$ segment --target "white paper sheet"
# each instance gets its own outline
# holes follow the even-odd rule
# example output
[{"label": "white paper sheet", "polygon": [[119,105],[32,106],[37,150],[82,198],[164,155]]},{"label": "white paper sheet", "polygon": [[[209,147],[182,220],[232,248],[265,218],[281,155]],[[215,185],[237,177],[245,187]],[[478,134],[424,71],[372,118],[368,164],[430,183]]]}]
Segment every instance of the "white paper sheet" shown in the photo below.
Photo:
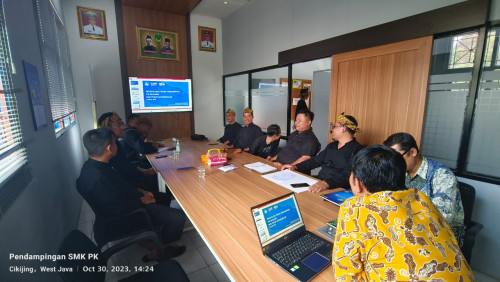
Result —
[{"label": "white paper sheet", "polygon": [[300,193],[308,190],[308,187],[294,188],[290,185],[296,183],[306,183],[310,186],[319,181],[313,178],[307,177],[298,173],[294,172],[290,170],[284,170],[278,172],[267,174],[261,176],[266,179],[290,190],[297,193]]},{"label": "white paper sheet", "polygon": [[256,162],[254,163],[246,164],[244,165],[245,167],[256,171],[260,173],[267,173],[273,171],[277,170],[276,169],[275,167],[265,164],[261,162]]}]

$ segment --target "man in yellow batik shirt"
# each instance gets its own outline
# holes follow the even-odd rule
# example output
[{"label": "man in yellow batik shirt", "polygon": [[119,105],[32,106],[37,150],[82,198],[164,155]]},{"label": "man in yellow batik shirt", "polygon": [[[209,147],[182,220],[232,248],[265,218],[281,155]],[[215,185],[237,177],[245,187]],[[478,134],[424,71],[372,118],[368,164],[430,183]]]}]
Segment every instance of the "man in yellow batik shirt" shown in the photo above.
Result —
[{"label": "man in yellow batik shirt", "polygon": [[427,196],[415,188],[405,189],[406,164],[402,156],[392,149],[382,146],[371,146],[359,151],[353,161],[353,167],[349,182],[355,196],[342,203],[339,213],[338,225],[333,252],[333,265],[337,281],[416,281],[425,280],[448,281],[474,281],[473,273],[461,252],[451,228],[441,214],[433,205]]}]

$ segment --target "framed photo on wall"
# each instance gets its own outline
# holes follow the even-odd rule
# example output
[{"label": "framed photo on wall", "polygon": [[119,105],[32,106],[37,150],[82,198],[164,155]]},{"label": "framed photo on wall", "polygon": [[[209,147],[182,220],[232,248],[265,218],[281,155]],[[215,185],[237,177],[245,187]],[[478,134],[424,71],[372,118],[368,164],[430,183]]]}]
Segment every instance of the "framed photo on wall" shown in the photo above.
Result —
[{"label": "framed photo on wall", "polygon": [[178,34],[174,32],[163,31],[138,27],[136,27],[137,39],[138,59],[156,59],[175,60],[179,60],[179,49]]},{"label": "framed photo on wall", "polygon": [[79,21],[80,37],[82,38],[98,40],[107,40],[107,32],[105,16],[105,11],[96,9],[77,6],[78,20]]},{"label": "framed photo on wall", "polygon": [[25,71],[25,76],[27,83],[33,116],[33,120],[35,125],[35,130],[40,130],[47,127],[47,122],[45,108],[42,94],[41,89],[40,79],[39,79],[37,67],[23,60],[23,63]]},{"label": "framed photo on wall", "polygon": [[198,26],[199,49],[199,50],[202,51],[216,52],[216,30],[213,28]]}]

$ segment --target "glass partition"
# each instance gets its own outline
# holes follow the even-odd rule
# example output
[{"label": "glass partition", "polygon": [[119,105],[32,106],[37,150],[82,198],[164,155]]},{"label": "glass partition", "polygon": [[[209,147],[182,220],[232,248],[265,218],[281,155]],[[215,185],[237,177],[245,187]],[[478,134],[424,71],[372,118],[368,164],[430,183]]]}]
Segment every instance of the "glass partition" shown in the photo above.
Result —
[{"label": "glass partition", "polygon": [[[296,86],[298,86],[298,81],[302,81],[302,88],[309,88],[309,96],[306,100],[306,103],[311,111],[315,113],[315,117],[312,126],[314,132],[321,144],[323,150],[329,142],[328,137],[328,128],[329,110],[330,92],[331,70],[331,57],[316,60],[292,65],[292,73]],[[292,91],[292,110],[296,107],[297,103],[300,98],[300,90],[294,89]],[[291,119],[294,120],[293,110]],[[294,96],[294,94],[298,91],[298,96]]]},{"label": "glass partition", "polygon": [[500,61],[499,38],[500,28],[493,28],[488,34],[486,52],[483,60],[481,76],[479,83],[477,100],[476,101],[476,108],[474,113],[472,131],[469,148],[469,153],[465,169],[469,172],[497,177],[499,177],[500,165],[498,161],[500,158],[500,148],[494,144],[500,140]]},{"label": "glass partition", "polygon": [[433,45],[431,68],[429,79],[427,99],[425,112],[423,134],[421,145],[422,154],[440,162],[453,169],[457,167],[459,149],[465,116],[465,112],[472,76],[472,64],[476,51],[476,47],[478,32],[474,31],[435,39]]},{"label": "glass partition", "polygon": [[[229,109],[233,109],[236,113],[236,122],[243,124],[243,111],[248,105],[249,98],[248,97],[248,74],[244,74],[240,75],[232,76],[225,78],[225,89],[224,96],[225,102],[224,109],[224,113]],[[227,122],[225,120],[225,125]]]},{"label": "glass partition", "polygon": [[[496,161],[500,156],[500,151],[493,144],[500,139],[500,62],[500,27],[494,27],[486,35],[486,45],[482,54],[482,46],[478,49],[478,42],[482,42],[482,33],[476,30],[435,38],[433,44],[432,57],[427,96],[422,138],[420,146],[422,154],[438,161],[457,171],[459,176],[471,175],[498,184],[500,166]],[[250,105],[254,111],[254,123],[266,131],[268,125],[275,123],[281,127],[283,136],[289,136],[288,128],[293,128],[296,106],[300,98],[301,90],[307,89],[308,96],[304,100],[308,108],[315,113],[313,129],[324,149],[329,142],[328,138],[331,73],[331,57],[280,67],[274,67],[246,72],[242,74],[224,76],[225,90],[224,94],[225,110],[229,108],[236,110],[236,120],[242,125],[242,111]],[[477,86],[473,81],[473,71],[480,73]],[[481,67],[476,59],[479,55],[483,58]],[[289,70],[292,75],[292,82],[288,81]]]},{"label": "glass partition", "polygon": [[288,67],[284,67],[252,73],[251,82],[251,103],[254,114],[254,123],[259,126],[265,132],[270,124],[277,124],[281,127],[282,135],[287,136],[287,107],[288,87],[286,82],[288,75]]}]

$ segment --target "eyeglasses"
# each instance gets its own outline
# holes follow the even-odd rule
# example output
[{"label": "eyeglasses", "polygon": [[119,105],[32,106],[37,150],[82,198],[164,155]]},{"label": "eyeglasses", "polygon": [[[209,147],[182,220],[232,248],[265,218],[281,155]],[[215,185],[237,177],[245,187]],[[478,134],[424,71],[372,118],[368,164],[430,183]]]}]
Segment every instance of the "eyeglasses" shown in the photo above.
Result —
[{"label": "eyeglasses", "polygon": [[412,149],[410,148],[408,149],[402,153],[400,154],[403,156],[404,156]]}]

